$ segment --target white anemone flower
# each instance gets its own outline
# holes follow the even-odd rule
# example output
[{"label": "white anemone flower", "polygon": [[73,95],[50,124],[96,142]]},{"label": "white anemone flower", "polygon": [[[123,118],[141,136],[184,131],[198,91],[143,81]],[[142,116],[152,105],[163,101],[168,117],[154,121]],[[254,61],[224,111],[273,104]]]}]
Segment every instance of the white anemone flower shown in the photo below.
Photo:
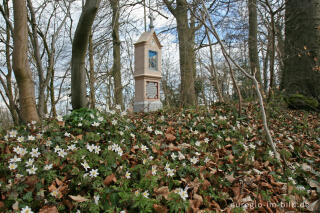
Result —
[{"label": "white anemone flower", "polygon": [[93,122],[92,125],[93,127],[97,127],[101,124],[98,122]]},{"label": "white anemone flower", "polygon": [[67,152],[63,149],[62,149],[58,152],[58,156],[62,157],[63,159],[67,154]]},{"label": "white anemone flower", "polygon": [[171,177],[175,176],[174,175],[175,170],[173,169],[168,168],[167,171],[167,176]]},{"label": "white anemone flower", "polygon": [[112,120],[112,125],[117,125],[118,123],[118,121],[116,120]]},{"label": "white anemone flower", "polygon": [[8,161],[11,163],[14,163],[22,161],[21,160],[21,158],[18,158],[16,155]]},{"label": "white anemone flower", "polygon": [[152,175],[156,175],[157,171],[157,167],[158,166],[154,165],[153,164],[152,169],[151,171]]},{"label": "white anemone flower", "polygon": [[131,177],[131,173],[127,171],[125,174],[125,177],[128,179],[132,178]]},{"label": "white anemone flower", "polygon": [[178,159],[180,160],[184,160],[185,158],[185,157],[179,150],[178,155]]},{"label": "white anemone flower", "polygon": [[73,145],[69,145],[68,148],[67,146],[68,150],[72,151],[76,149],[76,145],[75,144],[71,144]]},{"label": "white anemone flower", "polygon": [[44,170],[48,170],[52,169],[53,165],[54,164],[49,164],[44,166]]},{"label": "white anemone flower", "polygon": [[54,152],[58,153],[61,149],[58,145],[54,148]]},{"label": "white anemone flower", "polygon": [[16,131],[18,130],[12,130],[8,132],[8,134],[10,138],[14,138],[17,137],[18,132]]},{"label": "white anemone flower", "polygon": [[174,161],[175,160],[177,156],[174,152],[173,154],[172,152],[171,157]]},{"label": "white anemone flower", "polygon": [[81,164],[84,168],[87,172],[87,168],[88,170],[90,168],[89,164],[85,161],[82,163]]},{"label": "white anemone flower", "polygon": [[59,195],[59,191],[57,189],[55,190],[50,193],[52,196],[57,198]]},{"label": "white anemone flower", "polygon": [[183,200],[184,200],[185,202],[186,198],[188,198],[188,195],[187,190],[183,190],[182,188],[178,188],[178,193]]},{"label": "white anemone flower", "polygon": [[17,164],[15,163],[10,163],[8,167],[10,170],[15,170],[17,168]]},{"label": "white anemone flower", "polygon": [[269,149],[269,153],[268,153],[270,157],[274,157],[274,152],[270,150]]},{"label": "white anemone flower", "polygon": [[29,136],[28,136],[27,140],[30,141],[36,140],[35,139],[35,137],[31,135]]},{"label": "white anemone flower", "polygon": [[89,152],[93,152],[94,150],[94,145],[91,145],[87,144],[86,147],[87,148]]},{"label": "white anemone flower", "polygon": [[155,134],[158,135],[162,135],[163,133],[161,131],[157,130],[155,130]]},{"label": "white anemone flower", "polygon": [[99,154],[101,150],[100,146],[96,145],[97,146],[93,146],[94,150],[95,153],[98,154]]},{"label": "white anemone flower", "polygon": [[97,177],[99,174],[98,169],[92,169],[90,172],[89,176],[92,177]]},{"label": "white anemone flower", "polygon": [[21,213],[33,213],[32,209],[30,207],[26,206],[27,207],[22,208]]},{"label": "white anemone flower", "polygon": [[48,140],[47,142],[46,140],[46,146],[50,147],[52,145],[52,141]]},{"label": "white anemone flower", "polygon": [[99,195],[95,195],[94,197],[94,201],[96,205],[99,205],[99,201],[100,197]]},{"label": "white anemone flower", "polygon": [[72,135],[70,133],[66,132],[64,134],[65,137],[70,137]]},{"label": "white anemone flower", "polygon": [[22,142],[24,141],[24,137],[23,136],[19,136],[17,139],[17,141],[21,143]]},{"label": "white anemone flower", "polygon": [[34,158],[36,158],[41,154],[38,150],[38,148],[33,148],[31,152],[30,151],[30,155]]},{"label": "white anemone flower", "polygon": [[37,168],[33,165],[31,168],[26,170],[27,171],[29,175],[36,174]]},{"label": "white anemone flower", "polygon": [[149,194],[148,191],[146,191],[141,194],[146,198],[148,198]]},{"label": "white anemone flower", "polygon": [[31,167],[33,165],[34,161],[33,157],[32,159],[31,157],[27,162],[26,160],[26,165],[27,167]]},{"label": "white anemone flower", "polygon": [[198,162],[198,158],[194,157],[190,159],[190,161],[192,164],[196,164]]},{"label": "white anemone flower", "polygon": [[143,151],[145,151],[149,148],[147,146],[143,145],[141,145],[141,150]]}]

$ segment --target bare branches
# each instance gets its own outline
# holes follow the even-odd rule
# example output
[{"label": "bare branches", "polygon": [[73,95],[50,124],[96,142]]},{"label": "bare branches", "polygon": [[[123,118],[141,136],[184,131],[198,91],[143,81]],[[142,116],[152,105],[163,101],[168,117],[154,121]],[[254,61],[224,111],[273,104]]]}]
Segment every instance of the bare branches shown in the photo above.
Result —
[{"label": "bare branches", "polygon": [[[255,76],[250,74],[239,65],[238,64],[230,55],[226,50],[226,49],[218,34],[212,21],[209,12],[208,12],[203,0],[201,0],[203,9],[204,10],[206,15],[206,19],[202,19],[201,17],[196,16],[196,14],[192,14],[198,19],[202,22],[205,27],[211,32],[219,43],[221,47],[223,54],[241,71],[245,76],[253,81],[260,106],[261,114],[265,131],[267,136],[267,140],[270,146],[275,154],[276,157],[279,162],[281,161],[280,154],[279,154],[275,145],[272,138],[268,125],[267,119],[263,102],[263,99],[260,91],[260,87],[258,82],[255,77]],[[206,24],[206,20],[208,20],[210,25]]]},{"label": "bare branches", "polygon": [[[2,8],[4,7],[0,4],[0,11],[2,15],[5,20],[7,25],[9,26],[11,33],[13,33],[13,27],[12,23],[9,19],[9,9],[8,9],[6,4],[3,6],[6,8]],[[7,3],[7,1],[4,2]]]},{"label": "bare branches", "polygon": [[173,6],[173,0],[169,1],[170,0],[163,0],[163,1],[166,5],[170,12],[174,15],[176,14],[175,8]]}]

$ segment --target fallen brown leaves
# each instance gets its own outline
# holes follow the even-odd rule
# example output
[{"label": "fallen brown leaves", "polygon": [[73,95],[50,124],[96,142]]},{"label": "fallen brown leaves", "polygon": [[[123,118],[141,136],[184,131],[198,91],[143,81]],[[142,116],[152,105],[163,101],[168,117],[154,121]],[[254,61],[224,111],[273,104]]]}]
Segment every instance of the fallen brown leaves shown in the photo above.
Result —
[{"label": "fallen brown leaves", "polygon": [[108,185],[112,184],[112,182],[116,183],[117,181],[117,179],[115,175],[113,174],[110,175],[105,178],[105,179],[103,183],[105,184],[103,185],[110,186]]},{"label": "fallen brown leaves", "polygon": [[54,206],[49,207],[51,206],[45,206],[39,210],[39,213],[59,213],[57,208]]},{"label": "fallen brown leaves", "polygon": [[88,201],[88,199],[82,196],[78,195],[77,196],[69,195],[70,198],[74,201],[79,202],[83,202]]},{"label": "fallen brown leaves", "polygon": [[168,186],[163,186],[157,189],[154,189],[154,191],[157,197],[158,196],[162,196],[167,200],[168,200],[169,190]]},{"label": "fallen brown leaves", "polygon": [[158,213],[167,213],[168,211],[168,209],[164,206],[156,204],[153,205],[154,210]]},{"label": "fallen brown leaves", "polygon": [[51,192],[55,191],[57,192],[57,196],[56,197],[60,199],[62,198],[65,193],[66,195],[68,191],[68,187],[67,183],[64,183],[65,179],[62,181],[57,178],[56,178],[48,188],[49,191]]}]

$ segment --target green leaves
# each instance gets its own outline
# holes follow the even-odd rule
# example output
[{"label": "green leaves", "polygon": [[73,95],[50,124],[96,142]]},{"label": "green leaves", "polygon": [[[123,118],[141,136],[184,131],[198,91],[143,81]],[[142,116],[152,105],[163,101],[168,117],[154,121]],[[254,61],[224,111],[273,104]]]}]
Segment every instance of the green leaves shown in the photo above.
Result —
[{"label": "green leaves", "polygon": [[167,205],[169,206],[170,212],[174,212],[177,213],[183,211],[181,212],[186,212],[188,210],[189,206],[189,202],[182,199],[179,194],[175,193],[170,193],[168,197]]},{"label": "green leaves", "polygon": [[22,198],[24,201],[28,202],[32,202],[33,198],[32,192],[30,191],[26,193],[25,193]]}]

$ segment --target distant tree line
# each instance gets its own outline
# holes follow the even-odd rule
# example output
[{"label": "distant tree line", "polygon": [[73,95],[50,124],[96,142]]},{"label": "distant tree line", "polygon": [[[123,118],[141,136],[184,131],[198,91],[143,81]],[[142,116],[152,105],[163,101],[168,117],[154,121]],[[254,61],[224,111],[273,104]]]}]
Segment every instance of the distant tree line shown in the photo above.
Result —
[{"label": "distant tree line", "polygon": [[[0,66],[0,94],[12,117],[15,124],[22,122],[39,121],[47,114],[57,116],[57,104],[71,96],[72,109],[87,107],[94,108],[98,105],[119,105],[124,109],[126,103],[132,102],[132,90],[128,89],[133,82],[133,43],[132,34],[140,32],[131,26],[138,21],[128,15],[128,11],[143,7],[157,16],[167,19],[171,16],[172,24],[166,29],[157,29],[159,36],[176,35],[179,52],[179,64],[174,64],[169,57],[163,59],[163,77],[162,81],[163,101],[165,106],[180,106],[187,107],[202,104],[208,105],[214,102],[227,102],[231,100],[239,100],[239,114],[242,107],[241,101],[245,98],[256,98],[255,87],[262,93],[265,100],[271,100],[278,91],[282,91],[286,98],[297,94],[310,98],[318,103],[320,99],[320,65],[319,61],[320,47],[320,0],[303,1],[299,0],[256,0],[240,1],[170,0],[138,1],[97,0],[77,1],[59,1],[3,0],[0,4],[0,10],[3,22],[0,26],[0,53],[4,59]],[[73,20],[71,13],[78,7],[82,10],[79,20]],[[255,78],[248,78],[243,71],[247,72]],[[258,85],[253,82],[256,78]],[[73,32],[75,22],[77,26]]]}]

